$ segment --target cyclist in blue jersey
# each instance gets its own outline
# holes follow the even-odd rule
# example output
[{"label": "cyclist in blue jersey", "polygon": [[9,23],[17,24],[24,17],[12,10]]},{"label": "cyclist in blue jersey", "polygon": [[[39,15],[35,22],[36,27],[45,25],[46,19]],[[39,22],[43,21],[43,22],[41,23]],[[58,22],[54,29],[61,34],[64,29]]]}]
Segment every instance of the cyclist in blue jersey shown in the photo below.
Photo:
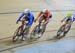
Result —
[{"label": "cyclist in blue jersey", "polygon": [[[29,31],[29,30],[32,25],[34,20],[34,16],[32,12],[28,9],[25,9],[18,18],[16,22],[17,25],[20,20],[27,21],[29,22],[26,23],[27,33],[28,35]],[[23,26],[21,30],[22,32],[23,30]],[[25,38],[24,37],[24,39],[25,39]]]}]

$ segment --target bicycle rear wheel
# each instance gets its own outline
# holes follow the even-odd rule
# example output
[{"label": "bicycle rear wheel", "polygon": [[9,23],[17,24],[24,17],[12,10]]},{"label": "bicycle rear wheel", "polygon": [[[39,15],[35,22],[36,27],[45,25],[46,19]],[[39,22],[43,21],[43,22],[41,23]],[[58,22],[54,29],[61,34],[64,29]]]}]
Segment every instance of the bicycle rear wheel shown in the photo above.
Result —
[{"label": "bicycle rear wheel", "polygon": [[64,26],[63,24],[58,31],[57,34],[56,38],[61,38],[59,37],[65,36],[63,25]]}]

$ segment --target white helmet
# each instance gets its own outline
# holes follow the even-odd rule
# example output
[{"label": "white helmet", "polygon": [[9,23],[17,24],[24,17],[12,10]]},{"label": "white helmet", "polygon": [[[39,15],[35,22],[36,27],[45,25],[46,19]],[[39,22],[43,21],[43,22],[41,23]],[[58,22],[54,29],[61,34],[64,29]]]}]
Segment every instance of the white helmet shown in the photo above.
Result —
[{"label": "white helmet", "polygon": [[46,10],[48,9],[43,9],[42,12],[45,13],[46,13]]},{"label": "white helmet", "polygon": [[27,14],[31,11],[29,9],[25,9],[24,12],[25,13]]}]

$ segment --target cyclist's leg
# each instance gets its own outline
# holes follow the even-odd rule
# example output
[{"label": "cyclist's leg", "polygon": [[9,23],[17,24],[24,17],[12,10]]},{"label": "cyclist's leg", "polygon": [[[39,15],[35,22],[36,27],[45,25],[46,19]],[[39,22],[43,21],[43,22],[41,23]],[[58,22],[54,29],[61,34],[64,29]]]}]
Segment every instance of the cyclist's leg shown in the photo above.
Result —
[{"label": "cyclist's leg", "polygon": [[25,40],[24,31],[24,26],[25,20],[23,18],[21,28],[22,39],[20,40],[24,41]]},{"label": "cyclist's leg", "polygon": [[26,24],[26,35],[30,34],[29,33],[29,31],[34,21],[34,17],[33,19],[27,21],[29,22]]},{"label": "cyclist's leg", "polygon": [[43,25],[43,29],[42,34],[43,35],[46,29],[46,27],[49,22],[50,20],[51,22],[51,17],[53,16],[49,16],[49,19],[47,21],[46,17],[44,22],[47,22]]},{"label": "cyclist's leg", "polygon": [[64,29],[63,30],[67,29],[66,28],[66,24],[71,24],[71,19],[67,19],[64,25]]},{"label": "cyclist's leg", "polygon": [[25,26],[25,29],[23,30],[22,39],[24,41],[26,37],[29,33],[30,26],[29,28],[29,26]]},{"label": "cyclist's leg", "polygon": [[30,26],[27,26],[25,27],[26,31],[25,35],[28,35],[29,34]]},{"label": "cyclist's leg", "polygon": [[[43,35],[46,29],[46,27],[49,22],[49,19],[48,22],[44,24],[43,25],[42,35]],[[44,22],[48,21],[46,20],[46,18]]]},{"label": "cyclist's leg", "polygon": [[40,16],[39,23],[39,30],[41,25],[41,24],[44,19],[43,15],[41,18]]},{"label": "cyclist's leg", "polygon": [[43,28],[41,35],[43,35],[46,29],[46,23],[45,25],[44,23]]},{"label": "cyclist's leg", "polygon": [[22,20],[21,27],[20,25],[21,29],[21,33],[23,33],[24,25],[25,20]]},{"label": "cyclist's leg", "polygon": [[23,33],[24,26],[23,25],[19,26],[21,27],[20,31],[21,29],[20,33]]},{"label": "cyclist's leg", "polygon": [[68,23],[70,26],[72,24],[72,20],[69,20]]},{"label": "cyclist's leg", "polygon": [[[42,31],[40,29],[42,28],[40,28],[42,21],[45,19],[42,15],[39,19],[39,31],[38,32]],[[39,33],[38,38],[40,38],[42,34]]]}]

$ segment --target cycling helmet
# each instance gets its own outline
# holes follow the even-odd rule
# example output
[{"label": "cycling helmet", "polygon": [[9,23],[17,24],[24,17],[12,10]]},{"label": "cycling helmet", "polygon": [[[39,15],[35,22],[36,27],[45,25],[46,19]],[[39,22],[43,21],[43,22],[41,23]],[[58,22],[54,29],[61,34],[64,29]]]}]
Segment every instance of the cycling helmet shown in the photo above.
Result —
[{"label": "cycling helmet", "polygon": [[42,13],[46,13],[47,9],[43,9],[42,12]]},{"label": "cycling helmet", "polygon": [[25,9],[24,12],[25,13],[27,14],[31,11],[29,9]]},{"label": "cycling helmet", "polygon": [[72,15],[72,13],[68,13],[67,16],[67,17],[71,17]]}]

